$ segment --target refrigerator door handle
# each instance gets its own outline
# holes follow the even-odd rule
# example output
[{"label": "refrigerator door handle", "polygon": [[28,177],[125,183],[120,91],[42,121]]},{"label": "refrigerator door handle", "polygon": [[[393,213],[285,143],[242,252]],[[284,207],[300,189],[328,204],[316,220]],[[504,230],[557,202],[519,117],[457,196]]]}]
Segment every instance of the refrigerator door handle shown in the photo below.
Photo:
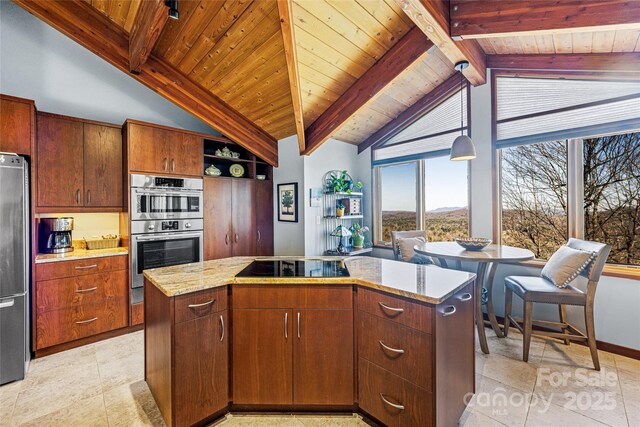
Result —
[{"label": "refrigerator door handle", "polygon": [[11,307],[14,305],[15,301],[15,299],[11,299],[9,300],[5,300],[0,302],[0,309],[5,308]]}]

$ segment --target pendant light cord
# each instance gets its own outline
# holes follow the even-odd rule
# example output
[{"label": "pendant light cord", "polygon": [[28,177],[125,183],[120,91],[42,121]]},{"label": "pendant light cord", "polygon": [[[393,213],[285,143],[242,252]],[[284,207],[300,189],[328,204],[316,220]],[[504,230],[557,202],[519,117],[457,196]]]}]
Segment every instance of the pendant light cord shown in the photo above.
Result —
[{"label": "pendant light cord", "polygon": [[461,103],[461,135],[464,135],[464,130],[463,132],[464,127],[463,112],[463,102],[464,102],[462,86],[463,86],[463,77],[462,70],[461,68],[459,72],[460,74],[460,83]]}]

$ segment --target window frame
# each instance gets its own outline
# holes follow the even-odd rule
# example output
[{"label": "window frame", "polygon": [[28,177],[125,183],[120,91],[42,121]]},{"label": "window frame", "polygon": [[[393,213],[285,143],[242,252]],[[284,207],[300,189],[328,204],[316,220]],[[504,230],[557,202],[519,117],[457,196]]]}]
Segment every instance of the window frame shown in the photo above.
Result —
[{"label": "window frame", "polygon": [[[492,69],[491,76],[491,119],[493,163],[494,189],[494,208],[493,239],[497,244],[502,244],[502,149],[497,148],[497,78],[501,76],[552,78],[560,79],[581,77],[585,79],[604,80],[636,80],[623,73],[617,78],[610,73],[566,72],[553,72],[535,71],[519,72],[511,70],[497,69]],[[584,195],[583,180],[583,139],[626,133],[640,133],[640,128],[632,130],[619,130],[615,131],[602,126],[603,133],[595,133],[587,137],[574,138],[570,137],[558,138],[567,140],[567,204],[568,209],[567,220],[567,233],[569,238],[584,239]],[[603,274],[615,277],[635,279],[640,279],[640,266],[606,263]],[[542,267],[547,261],[542,259],[535,259],[521,264]],[[527,144],[533,144],[547,141],[529,141]]]}]

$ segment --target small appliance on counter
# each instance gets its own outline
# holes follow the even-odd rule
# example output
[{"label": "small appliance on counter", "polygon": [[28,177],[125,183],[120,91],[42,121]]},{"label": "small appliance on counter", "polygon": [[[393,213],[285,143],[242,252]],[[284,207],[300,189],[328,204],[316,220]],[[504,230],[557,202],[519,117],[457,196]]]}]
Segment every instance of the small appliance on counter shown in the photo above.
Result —
[{"label": "small appliance on counter", "polygon": [[73,251],[72,240],[73,218],[69,217],[61,218],[43,218],[40,220],[39,233],[39,252],[44,253],[64,253]]}]

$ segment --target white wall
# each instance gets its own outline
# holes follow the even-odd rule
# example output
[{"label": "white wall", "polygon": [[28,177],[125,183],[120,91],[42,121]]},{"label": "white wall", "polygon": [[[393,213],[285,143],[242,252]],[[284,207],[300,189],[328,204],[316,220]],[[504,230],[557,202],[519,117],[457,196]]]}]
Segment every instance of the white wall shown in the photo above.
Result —
[{"label": "white wall", "polygon": [[[274,211],[274,251],[275,255],[303,255],[305,251],[305,218],[304,205],[305,207],[304,194],[305,183],[304,174],[304,159],[299,153],[297,137],[295,135],[290,137],[283,139],[278,142],[278,161],[279,167],[273,169],[274,201],[273,207]],[[298,197],[297,201],[298,217],[298,222],[296,223],[278,221],[277,198],[277,185],[285,183],[298,183]]]},{"label": "white wall", "polygon": [[207,133],[217,133],[210,127],[128,76],[97,56],[9,1],[0,1],[0,93],[34,100],[39,111],[43,111],[117,124],[121,124],[128,118]]}]

